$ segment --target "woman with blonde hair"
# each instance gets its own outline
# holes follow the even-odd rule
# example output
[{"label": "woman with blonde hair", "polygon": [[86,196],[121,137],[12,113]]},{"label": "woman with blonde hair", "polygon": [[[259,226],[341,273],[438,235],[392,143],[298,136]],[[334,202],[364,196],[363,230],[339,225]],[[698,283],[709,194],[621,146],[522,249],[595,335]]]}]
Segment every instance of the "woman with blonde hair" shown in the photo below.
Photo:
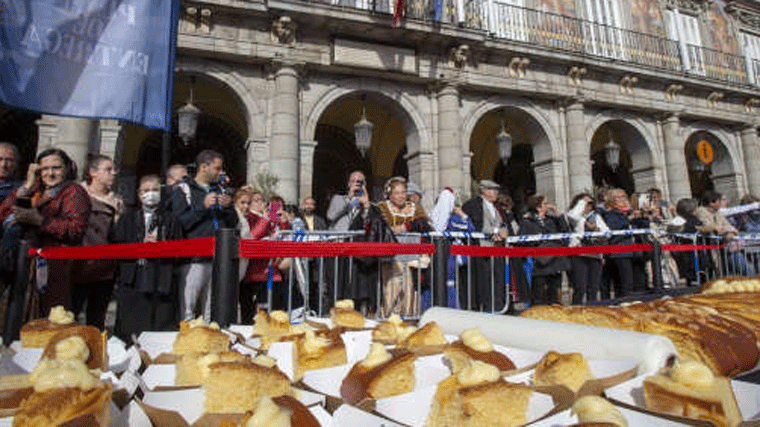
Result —
[{"label": "woman with blonde hair", "polygon": [[[405,177],[393,177],[388,180],[384,187],[385,200],[378,203],[383,219],[396,236],[408,232],[425,232],[431,230],[429,219],[421,205],[408,201],[406,195],[407,187]],[[382,263],[381,272],[384,289],[384,301],[383,306],[384,314],[399,313],[408,315],[415,313],[415,299],[412,276],[409,268],[426,268],[430,260],[421,258],[407,263],[406,268],[400,261],[386,262]]]}]

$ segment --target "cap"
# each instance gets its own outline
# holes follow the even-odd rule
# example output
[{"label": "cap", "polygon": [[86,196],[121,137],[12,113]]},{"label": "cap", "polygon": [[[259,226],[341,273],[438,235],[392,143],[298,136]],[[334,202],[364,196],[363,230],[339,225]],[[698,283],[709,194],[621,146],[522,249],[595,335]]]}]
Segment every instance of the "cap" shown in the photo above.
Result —
[{"label": "cap", "polygon": [[489,180],[481,180],[479,183],[479,188],[482,189],[500,189],[500,185],[493,181]]},{"label": "cap", "polygon": [[423,190],[415,183],[410,181],[408,182],[407,183],[407,194],[417,194],[421,196],[425,195],[424,194]]}]

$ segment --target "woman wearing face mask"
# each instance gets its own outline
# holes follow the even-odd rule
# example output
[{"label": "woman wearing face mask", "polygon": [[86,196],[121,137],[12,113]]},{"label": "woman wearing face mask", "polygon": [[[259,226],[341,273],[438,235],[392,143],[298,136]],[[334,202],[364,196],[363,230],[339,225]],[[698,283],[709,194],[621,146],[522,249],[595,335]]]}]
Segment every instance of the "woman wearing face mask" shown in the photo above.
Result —
[{"label": "woman wearing face mask", "polygon": [[[153,259],[126,260],[120,263],[119,273],[117,277],[118,288],[117,295],[117,311],[115,334],[128,343],[142,331],[161,331],[175,329],[179,319],[179,292],[176,284],[172,280],[172,270],[174,266],[174,259]],[[112,240],[116,243],[154,242],[181,239],[181,227],[171,214],[161,209],[160,190],[160,178],[155,175],[149,175],[141,178],[138,191],[140,206],[136,209],[127,211],[116,224]]]}]

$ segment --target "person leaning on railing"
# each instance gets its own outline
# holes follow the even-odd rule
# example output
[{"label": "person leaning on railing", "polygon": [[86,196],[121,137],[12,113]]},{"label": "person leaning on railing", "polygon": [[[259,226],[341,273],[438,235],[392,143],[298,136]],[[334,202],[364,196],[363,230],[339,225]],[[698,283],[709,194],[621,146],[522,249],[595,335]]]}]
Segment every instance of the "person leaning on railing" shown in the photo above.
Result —
[{"label": "person leaning on railing", "polygon": [[[708,191],[703,194],[700,207],[696,210],[695,215],[702,221],[705,231],[721,237],[722,242],[727,245],[724,255],[719,257],[721,261],[726,261],[715,264],[724,267],[724,274],[734,274],[750,276],[755,274],[754,267],[748,263],[743,251],[744,247],[744,241],[736,238],[738,232],[719,210],[722,202],[723,196],[719,193],[712,191]],[[718,257],[715,253],[713,257]]]},{"label": "person leaning on railing", "polygon": [[[618,188],[614,188],[607,191],[607,200],[606,209],[603,214],[603,218],[605,222],[611,230],[630,230],[632,220],[636,218],[625,190]],[[633,292],[634,288],[634,272],[632,260],[634,253],[621,253],[619,254],[608,254],[608,260],[611,264],[611,270],[615,270],[616,274],[618,287],[615,290],[615,297],[625,296]],[[630,245],[634,243],[634,238],[630,235],[618,235],[610,237],[609,245]]]},{"label": "person leaning on railing", "polygon": [[[560,297],[562,278],[562,272],[570,270],[570,262],[566,256],[533,256],[532,289],[532,296],[531,305],[556,304],[562,302]],[[535,235],[561,233],[570,230],[564,217],[544,194],[536,194],[529,197],[526,204],[527,211],[520,222],[520,235]],[[554,247],[567,245],[564,240],[545,240],[532,243],[526,245],[540,247]]]},{"label": "person leaning on railing", "polygon": [[[705,231],[702,221],[695,215],[698,205],[697,200],[692,198],[685,198],[678,201],[676,205],[677,218],[672,221],[672,225],[668,231],[685,235],[696,235]],[[678,266],[680,276],[686,280],[688,286],[694,286],[706,278],[702,277],[697,277],[697,271],[695,268],[695,252],[692,251],[674,252],[673,256]],[[699,273],[704,274],[711,272],[713,269],[712,257],[706,251],[696,251]],[[679,236],[674,239],[676,243],[689,245],[705,243],[703,238],[692,238],[685,236]]]},{"label": "person leaning on railing", "polygon": [[[572,304],[582,304],[585,296],[585,302],[597,301],[597,295],[600,286],[602,274],[602,254],[587,254],[570,257],[571,266]],[[587,193],[582,193],[575,196],[570,204],[571,208],[566,214],[574,233],[599,232],[608,232],[609,228],[601,216],[596,212],[593,198]],[[586,238],[578,236],[574,236],[570,239],[569,246],[574,247],[592,245],[598,245],[603,242],[603,238]]]},{"label": "person leaning on railing", "polygon": [[[90,210],[90,199],[86,191],[74,181],[76,177],[76,165],[63,150],[50,148],[38,154],[35,162],[29,165],[25,182],[17,191],[10,194],[0,206],[0,217],[5,231],[3,237],[3,250],[6,251],[18,246],[20,239],[26,239],[34,247],[75,246],[80,244],[87,227]],[[73,260],[47,260],[47,268],[38,263],[39,270],[37,277],[42,278],[47,275],[46,283],[36,283],[39,294],[39,313],[29,314],[46,317],[53,306],[62,305],[68,310],[72,309],[71,271]]]}]

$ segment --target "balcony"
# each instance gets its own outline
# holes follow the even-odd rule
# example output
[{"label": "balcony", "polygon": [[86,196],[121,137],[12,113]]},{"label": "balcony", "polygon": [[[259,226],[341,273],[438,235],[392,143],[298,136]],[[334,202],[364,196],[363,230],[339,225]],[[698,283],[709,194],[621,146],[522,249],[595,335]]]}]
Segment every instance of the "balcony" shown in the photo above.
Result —
[{"label": "balcony", "polygon": [[[484,31],[492,38],[557,51],[603,59],[609,59],[671,73],[686,73],[693,76],[735,86],[760,85],[760,65],[757,60],[689,44],[653,35],[610,26],[590,21],[507,4],[494,0],[461,0],[443,14],[442,22],[464,28]],[[346,9],[366,10],[375,15],[393,16],[396,0],[291,0],[298,3],[328,4]],[[431,23],[434,17],[433,6],[436,0],[406,0],[404,20]],[[446,0],[439,0],[446,6],[453,4]]]}]

